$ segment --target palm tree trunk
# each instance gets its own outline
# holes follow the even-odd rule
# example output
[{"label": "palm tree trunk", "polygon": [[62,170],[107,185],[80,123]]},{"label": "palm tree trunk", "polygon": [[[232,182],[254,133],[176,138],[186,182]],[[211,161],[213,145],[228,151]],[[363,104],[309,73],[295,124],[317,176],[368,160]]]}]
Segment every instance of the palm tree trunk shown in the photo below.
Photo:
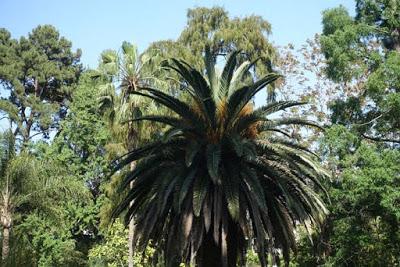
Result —
[{"label": "palm tree trunk", "polygon": [[[202,246],[200,249],[200,254],[197,261],[199,267],[219,267],[224,266],[222,258],[222,254],[221,239],[217,245],[213,237],[212,231],[209,231],[204,238]],[[227,262],[225,263],[229,267],[237,267],[238,251],[238,243],[239,241],[237,237],[238,226],[229,216],[228,221],[228,233],[226,241],[227,243]],[[210,228],[213,229],[213,227]]]},{"label": "palm tree trunk", "polygon": [[239,226],[237,223],[235,223],[229,216],[228,221],[228,231],[227,244],[228,248],[227,250],[228,262],[228,266],[231,267],[235,267],[237,266],[238,256],[238,250],[239,238],[237,237],[242,236],[238,234]]},{"label": "palm tree trunk", "polygon": [[[134,231],[135,229],[134,222],[133,218],[132,218],[129,223],[128,238],[128,242],[129,242],[128,246],[129,248],[128,263],[128,267],[134,267],[133,262],[133,257],[134,253],[133,244]],[[132,162],[130,166],[130,170],[132,171],[135,169],[136,163],[137,162]],[[132,181],[130,184],[130,189],[132,189],[133,185]],[[130,206],[133,204],[131,201]]]},{"label": "palm tree trunk", "polygon": [[212,233],[212,231],[209,231],[204,238],[202,245],[199,252],[200,252],[197,258],[197,262],[199,267],[219,267],[223,266],[221,258],[221,246],[217,245],[214,240]]},{"label": "palm tree trunk", "polygon": [[9,254],[10,246],[9,248],[10,228],[8,227],[3,227],[3,234],[2,239],[3,237],[2,244],[2,261],[4,262],[7,258]]},{"label": "palm tree trunk", "polygon": [[9,244],[10,236],[10,231],[12,224],[12,216],[10,200],[11,199],[10,194],[10,189],[8,185],[9,184],[8,177],[7,180],[7,184],[5,190],[1,192],[2,198],[2,206],[0,212],[1,216],[0,217],[1,226],[3,227],[2,240],[2,262],[3,264],[6,260],[9,254],[10,248]]},{"label": "palm tree trunk", "polygon": [[[129,248],[128,265],[128,267],[134,267],[133,262],[133,256],[134,252],[133,247],[134,227],[134,221],[132,218],[129,223],[128,239],[129,245],[128,243]],[[132,189],[132,182],[130,186]],[[132,204],[133,203],[130,203],[130,207]]]}]

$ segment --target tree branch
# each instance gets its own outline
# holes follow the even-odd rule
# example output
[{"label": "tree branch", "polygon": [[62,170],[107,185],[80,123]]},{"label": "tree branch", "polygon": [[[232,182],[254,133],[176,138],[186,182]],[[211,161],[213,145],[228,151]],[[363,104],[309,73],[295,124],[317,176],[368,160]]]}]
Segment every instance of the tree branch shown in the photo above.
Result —
[{"label": "tree branch", "polygon": [[358,126],[361,126],[369,124],[377,120],[382,117],[385,113],[383,113],[378,116],[374,118],[369,121],[364,123],[358,124]]},{"label": "tree branch", "polygon": [[400,144],[400,140],[393,139],[387,138],[373,137],[365,135],[366,134],[361,134],[362,136],[363,137],[370,140],[378,142],[385,142],[396,143]]},{"label": "tree branch", "polygon": [[46,131],[41,131],[39,132],[38,132],[28,137],[28,140],[32,139],[33,137],[38,135],[46,133]]}]

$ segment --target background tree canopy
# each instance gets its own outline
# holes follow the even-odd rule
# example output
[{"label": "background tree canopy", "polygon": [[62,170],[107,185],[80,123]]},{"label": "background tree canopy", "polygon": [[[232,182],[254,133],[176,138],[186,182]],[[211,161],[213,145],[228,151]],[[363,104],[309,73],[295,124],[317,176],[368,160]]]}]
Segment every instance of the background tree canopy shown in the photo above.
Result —
[{"label": "background tree canopy", "polygon": [[399,37],[400,21],[400,9],[398,1],[358,0],[356,6],[356,15],[353,19],[343,7],[328,10],[323,13],[323,34],[321,38],[322,51],[327,59],[327,65],[326,69],[327,77],[340,83],[343,89],[353,93],[347,99],[338,99],[332,106],[333,114],[332,119],[333,123],[349,124],[363,136],[378,141],[387,141],[399,143],[400,116],[400,41]]},{"label": "background tree canopy", "polygon": [[[177,58],[181,58],[200,69],[205,69],[203,58],[205,49],[210,51],[214,63],[216,63],[218,56],[225,56],[232,52],[237,50],[241,51],[239,62],[250,61],[257,60],[256,64],[252,65],[254,77],[249,76],[248,79],[258,78],[272,71],[277,58],[277,54],[276,50],[268,39],[268,37],[271,32],[271,26],[268,21],[259,16],[254,15],[241,18],[230,18],[228,12],[220,7],[214,7],[212,8],[199,8],[189,9],[187,13],[187,24],[176,41],[171,40],[156,42],[150,45],[148,51],[158,52],[161,56],[160,59]],[[274,96],[273,87],[269,87],[269,96],[272,100]]]},{"label": "background tree canopy", "polygon": [[45,25],[36,27],[27,37],[22,37],[18,40],[12,39],[10,33],[5,29],[1,29],[0,34],[0,81],[2,85],[8,92],[3,95],[0,106],[1,110],[9,120],[15,135],[19,137],[25,145],[33,135],[42,134],[47,137],[51,129],[57,129],[60,120],[64,118],[66,113],[66,105],[77,82],[82,69],[79,63],[81,51],[71,52],[71,42],[60,36],[57,30],[51,25]]}]

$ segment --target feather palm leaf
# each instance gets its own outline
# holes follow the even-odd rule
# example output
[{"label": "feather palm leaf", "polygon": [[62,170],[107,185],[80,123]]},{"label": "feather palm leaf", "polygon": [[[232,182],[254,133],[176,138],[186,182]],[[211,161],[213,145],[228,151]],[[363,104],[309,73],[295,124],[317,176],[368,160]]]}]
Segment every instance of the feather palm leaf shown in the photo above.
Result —
[{"label": "feather palm leaf", "polygon": [[172,59],[167,66],[179,74],[188,86],[186,90],[191,97],[184,101],[156,89],[145,87],[133,93],[156,102],[169,110],[173,115],[147,115],[136,118],[132,121],[147,121],[170,126],[160,140],[155,140],[133,150],[114,162],[116,171],[133,162],[137,162],[136,168],[126,174],[119,190],[123,191],[131,184],[129,192],[115,211],[115,215],[125,211],[127,220],[135,217],[136,227],[134,242],[138,249],[144,249],[150,241],[164,253],[167,266],[176,266],[181,262],[195,262],[200,266],[234,266],[245,264],[245,252],[253,239],[262,266],[267,266],[268,253],[272,254],[271,259],[276,259],[278,252],[288,264],[290,252],[295,249],[295,228],[298,223],[319,226],[327,211],[316,191],[323,188],[320,181],[328,174],[316,163],[315,155],[306,148],[298,144],[281,128],[290,125],[319,126],[312,122],[296,118],[280,118],[273,114],[286,108],[304,104],[300,102],[277,102],[255,109],[252,100],[259,91],[279,79],[280,75],[271,73],[251,84],[243,84],[242,77],[253,63],[246,62],[237,67],[237,51],[230,55],[220,75],[206,55],[206,73],[199,72],[184,61]]}]

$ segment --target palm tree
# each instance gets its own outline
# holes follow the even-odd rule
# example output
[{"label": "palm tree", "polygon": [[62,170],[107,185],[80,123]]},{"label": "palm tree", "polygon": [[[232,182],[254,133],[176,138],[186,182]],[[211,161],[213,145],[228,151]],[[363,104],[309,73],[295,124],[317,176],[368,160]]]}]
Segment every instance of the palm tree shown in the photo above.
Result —
[{"label": "palm tree", "polygon": [[106,83],[101,86],[99,99],[100,105],[100,109],[106,114],[113,136],[117,142],[113,146],[119,145],[118,150],[126,150],[134,148],[143,140],[140,139],[146,135],[140,133],[144,125],[137,123],[125,123],[142,114],[145,110],[154,108],[154,101],[142,100],[132,93],[141,89],[140,87],[152,84],[158,80],[151,76],[148,65],[153,62],[144,55],[139,55],[136,45],[127,42],[123,42],[120,54],[112,50],[107,50],[102,53],[99,69],[102,76],[106,78]]},{"label": "palm tree", "polygon": [[315,155],[306,148],[294,142],[283,128],[289,125],[317,126],[312,122],[298,118],[281,118],[273,113],[305,103],[283,101],[271,103],[255,109],[251,100],[259,91],[280,78],[277,74],[271,73],[251,84],[243,84],[243,78],[254,63],[246,62],[237,67],[237,51],[230,56],[219,76],[207,52],[205,76],[183,61],[172,59],[168,67],[180,74],[187,85],[186,91],[190,96],[190,101],[183,101],[153,88],[144,88],[134,94],[150,99],[171,110],[175,115],[149,115],[134,119],[134,121],[150,121],[170,126],[162,138],[130,151],[116,161],[115,171],[133,162],[137,162],[136,168],[126,175],[119,190],[124,190],[131,183],[130,191],[115,211],[115,216],[125,210],[127,221],[135,216],[136,224],[134,243],[143,250],[150,241],[163,252],[167,266],[176,266],[182,261],[196,263],[202,267],[245,265],[245,253],[253,241],[262,266],[267,266],[268,252],[274,262],[281,254],[288,265],[290,252],[295,248],[295,226],[300,223],[307,228],[320,225],[327,211],[316,192],[317,188],[324,189],[319,180],[327,174],[315,161]]},{"label": "palm tree", "polygon": [[[155,102],[150,100],[139,97],[133,93],[139,91],[141,87],[155,84],[161,86],[164,84],[152,75],[156,68],[154,66],[153,61],[157,59],[157,55],[153,53],[151,58],[145,54],[140,55],[136,46],[128,42],[123,42],[122,46],[121,53],[111,50],[107,50],[102,53],[99,69],[102,77],[105,77],[106,83],[101,86],[99,100],[100,104],[100,108],[104,113],[109,124],[109,128],[113,138],[113,142],[107,145],[107,149],[110,157],[115,157],[135,148],[141,143],[149,139],[155,131],[154,125],[146,122],[133,122],[132,120],[137,117],[157,109]],[[134,224],[132,219],[129,225],[129,252],[128,263],[129,267],[133,267],[133,250],[132,241],[134,229]],[[135,162],[130,162],[130,169],[134,170],[135,166]]]}]

